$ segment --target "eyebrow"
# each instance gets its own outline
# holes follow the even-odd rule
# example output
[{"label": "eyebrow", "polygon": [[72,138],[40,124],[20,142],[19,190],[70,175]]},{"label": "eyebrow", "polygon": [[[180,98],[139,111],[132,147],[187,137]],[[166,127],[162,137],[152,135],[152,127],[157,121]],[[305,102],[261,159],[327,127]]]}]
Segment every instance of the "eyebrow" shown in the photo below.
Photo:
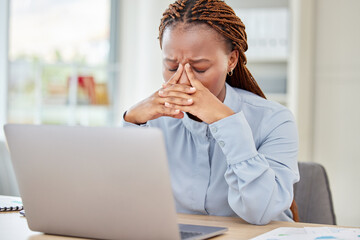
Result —
[{"label": "eyebrow", "polygon": [[[210,60],[206,59],[198,59],[194,60],[189,60],[190,63],[194,63],[195,65],[195,63],[206,62],[210,62]],[[164,60],[168,62],[172,62],[176,63],[177,61],[173,59],[165,58]]]}]

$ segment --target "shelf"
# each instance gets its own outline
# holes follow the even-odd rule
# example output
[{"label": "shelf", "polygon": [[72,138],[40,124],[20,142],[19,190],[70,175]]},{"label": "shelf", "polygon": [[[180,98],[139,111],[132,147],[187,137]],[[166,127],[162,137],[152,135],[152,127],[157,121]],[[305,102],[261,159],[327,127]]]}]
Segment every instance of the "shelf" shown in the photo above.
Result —
[{"label": "shelf", "polygon": [[56,104],[42,104],[41,107],[42,111],[53,110],[51,109],[61,110],[65,110],[70,108],[74,108],[77,110],[92,110],[97,111],[104,110],[108,110],[110,109],[110,105],[92,105],[80,104],[72,106],[68,104],[64,105]]},{"label": "shelf", "polygon": [[64,122],[70,124],[78,124],[90,126],[103,125],[107,125],[109,122],[109,115],[111,111],[111,106],[105,105],[78,105],[74,106],[64,105],[43,105],[41,111],[41,118],[44,123],[59,123]]},{"label": "shelf", "polygon": [[248,60],[248,64],[265,63],[286,63],[288,62],[288,58],[286,57],[251,57],[251,56],[247,58]]},{"label": "shelf", "polygon": [[283,7],[287,7],[290,5],[289,4],[288,0],[270,0],[272,1],[266,0],[240,0],[242,1],[236,0],[228,0],[225,2],[231,6],[231,7],[236,8],[266,8]]}]

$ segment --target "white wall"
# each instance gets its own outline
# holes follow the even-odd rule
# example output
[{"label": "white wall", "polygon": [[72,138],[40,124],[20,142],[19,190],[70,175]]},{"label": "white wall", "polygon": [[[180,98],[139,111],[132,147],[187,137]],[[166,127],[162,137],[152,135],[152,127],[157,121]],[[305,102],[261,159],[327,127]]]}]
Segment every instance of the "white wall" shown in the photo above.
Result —
[{"label": "white wall", "polygon": [[7,108],[7,88],[8,66],[8,28],[9,0],[1,0],[0,3],[0,141],[4,140],[3,126],[6,122]]},{"label": "white wall", "polygon": [[10,158],[5,142],[4,143],[5,138],[3,130],[3,126],[7,121],[7,95],[8,86],[7,82],[8,76],[8,40],[9,4],[9,0],[0,0],[0,194],[6,195],[19,196],[19,192],[17,186],[13,168],[11,163]]},{"label": "white wall", "polygon": [[122,113],[131,106],[140,100],[148,96],[160,88],[163,81],[162,76],[162,63],[161,52],[158,37],[158,29],[163,12],[173,0],[138,0],[134,1],[126,0],[121,1],[120,25],[120,45],[119,52],[121,68],[120,74],[119,95],[119,100],[118,119],[122,118]]},{"label": "white wall", "polygon": [[323,164],[327,170],[330,177],[335,209],[339,225],[360,226],[360,142],[359,138],[360,134],[360,17],[360,0],[316,0],[316,9],[315,67],[314,76],[315,81],[314,144],[314,161]]},{"label": "white wall", "polygon": [[314,89],[314,80],[313,78],[315,49],[314,45],[315,39],[315,1],[311,0],[290,0],[291,18],[292,27],[291,28],[291,35],[290,54],[288,74],[289,78],[290,78],[288,88],[290,109],[295,109],[294,113],[297,121],[299,136],[299,155],[298,160],[304,162],[313,160],[313,135]]}]

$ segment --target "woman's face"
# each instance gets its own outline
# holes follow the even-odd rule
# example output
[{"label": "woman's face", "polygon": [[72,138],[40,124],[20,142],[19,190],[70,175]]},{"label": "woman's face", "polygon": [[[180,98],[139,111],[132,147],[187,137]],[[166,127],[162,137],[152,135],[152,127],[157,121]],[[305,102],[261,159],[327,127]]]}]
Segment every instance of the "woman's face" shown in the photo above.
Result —
[{"label": "woman's face", "polygon": [[[185,65],[188,62],[191,66],[196,78],[216,96],[222,101],[225,99],[225,83],[227,72],[231,71],[236,66],[238,54],[237,50],[232,51],[222,36],[208,25],[204,24],[190,24],[179,23],[173,27],[168,27],[164,32],[162,40],[163,66],[163,76],[165,81],[169,80],[176,71],[179,64]],[[191,85],[184,70],[184,72],[177,83],[181,84]]]}]

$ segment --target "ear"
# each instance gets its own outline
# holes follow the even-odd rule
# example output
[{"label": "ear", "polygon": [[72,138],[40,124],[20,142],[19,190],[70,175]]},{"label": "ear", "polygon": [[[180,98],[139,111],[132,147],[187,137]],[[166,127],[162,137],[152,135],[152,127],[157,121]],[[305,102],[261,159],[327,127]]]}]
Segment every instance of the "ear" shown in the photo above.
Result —
[{"label": "ear", "polygon": [[227,71],[229,72],[233,70],[236,66],[238,62],[239,55],[239,51],[238,50],[234,50],[229,54],[228,61],[228,67]]}]

